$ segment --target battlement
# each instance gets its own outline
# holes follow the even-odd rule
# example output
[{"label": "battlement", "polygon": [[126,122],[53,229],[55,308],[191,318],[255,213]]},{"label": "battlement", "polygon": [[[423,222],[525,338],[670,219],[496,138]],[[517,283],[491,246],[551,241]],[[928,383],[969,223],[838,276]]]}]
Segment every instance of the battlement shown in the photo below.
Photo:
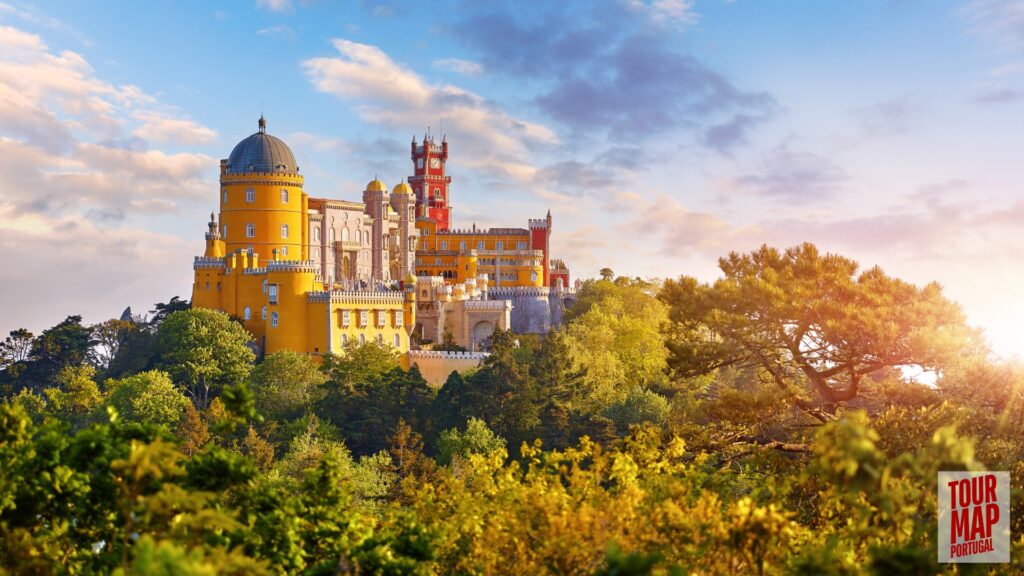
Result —
[{"label": "battlement", "polygon": [[313,291],[307,292],[307,301],[322,303],[326,302],[365,305],[397,305],[401,306],[404,302],[404,293],[393,291],[347,291],[333,290],[331,291]]},{"label": "battlement", "polygon": [[529,231],[523,228],[505,228],[477,229],[472,228],[468,229],[455,229],[441,230],[436,232],[436,236],[461,235],[499,235],[503,236],[516,235],[527,235]]},{"label": "battlement", "polygon": [[314,261],[310,260],[301,261],[297,260],[268,260],[264,269],[267,272],[294,272],[319,274],[320,268]]},{"label": "battlement", "polygon": [[529,219],[528,222],[529,227],[531,230],[536,229],[547,229],[548,225],[548,221],[545,219]]},{"label": "battlement", "polygon": [[194,259],[194,269],[205,269],[224,268],[226,264],[225,258],[221,257],[209,258],[208,257],[196,256]]},{"label": "battlement", "polygon": [[501,311],[512,308],[511,302],[501,299],[503,300],[467,300],[463,302],[464,306],[466,310],[481,311]]},{"label": "battlement", "polygon": [[550,294],[550,288],[544,287],[492,287],[489,290],[490,299],[494,300],[509,297],[542,297],[547,298]]},{"label": "battlement", "polygon": [[474,360],[481,361],[491,355],[486,352],[475,352],[443,351],[409,350],[408,355],[410,362],[414,362],[419,359],[465,360]]}]

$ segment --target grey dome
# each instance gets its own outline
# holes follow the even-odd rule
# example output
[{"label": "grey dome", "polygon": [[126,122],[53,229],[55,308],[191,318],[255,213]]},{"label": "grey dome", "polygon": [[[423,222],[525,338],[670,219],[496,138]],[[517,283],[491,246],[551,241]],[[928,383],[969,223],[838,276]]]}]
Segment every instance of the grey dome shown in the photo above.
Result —
[{"label": "grey dome", "polygon": [[232,174],[256,172],[263,173],[279,173],[297,175],[299,171],[294,155],[288,146],[281,139],[265,133],[265,121],[261,116],[260,121],[260,130],[238,143],[232,151],[228,159],[227,172]]}]

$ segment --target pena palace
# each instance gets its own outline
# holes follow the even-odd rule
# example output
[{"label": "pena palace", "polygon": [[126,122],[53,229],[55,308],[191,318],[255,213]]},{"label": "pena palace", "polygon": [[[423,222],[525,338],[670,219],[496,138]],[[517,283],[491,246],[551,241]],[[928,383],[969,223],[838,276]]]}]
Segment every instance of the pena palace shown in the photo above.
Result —
[{"label": "pena palace", "polygon": [[[303,177],[290,147],[266,131],[266,120],[261,116],[258,131],[237,144],[220,166],[219,214],[210,214],[204,256],[194,258],[193,306],[221,310],[240,319],[252,336],[258,355],[286,349],[316,355],[341,354],[349,342],[377,341],[400,351],[406,368],[415,363],[432,383],[437,384],[453,370],[471,368],[482,360],[491,333],[498,328],[523,333],[545,333],[561,321],[563,307],[574,298],[566,265],[551,256],[552,217],[530,220],[524,228],[459,229],[452,226],[451,179],[446,172],[450,146],[444,136],[439,144],[429,133],[419,143],[414,136],[409,150],[414,173],[390,190],[377,178],[367,183],[361,201],[310,197],[303,189]],[[466,352],[430,351],[431,346],[442,343],[464,348]]]}]

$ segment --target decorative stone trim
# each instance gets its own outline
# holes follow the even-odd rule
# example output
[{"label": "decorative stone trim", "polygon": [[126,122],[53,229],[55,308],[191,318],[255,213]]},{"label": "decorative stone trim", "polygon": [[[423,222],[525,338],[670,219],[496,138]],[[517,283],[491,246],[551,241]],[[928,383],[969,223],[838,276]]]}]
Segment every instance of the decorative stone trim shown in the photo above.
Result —
[{"label": "decorative stone trim", "polygon": [[308,302],[314,302],[321,303],[325,302],[364,305],[402,305],[404,301],[404,294],[400,292],[384,291],[379,292],[375,291],[311,291],[306,293]]},{"label": "decorative stone trim", "polygon": [[490,356],[490,353],[482,352],[466,352],[444,351],[433,351],[409,350],[408,355],[411,364],[418,359],[448,359],[453,360],[458,359],[477,360],[481,361]]}]

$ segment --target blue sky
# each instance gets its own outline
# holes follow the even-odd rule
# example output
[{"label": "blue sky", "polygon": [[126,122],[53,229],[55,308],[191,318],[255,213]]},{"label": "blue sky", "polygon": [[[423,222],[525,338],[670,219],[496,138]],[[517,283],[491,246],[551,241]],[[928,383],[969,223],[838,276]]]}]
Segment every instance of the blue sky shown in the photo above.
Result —
[{"label": "blue sky", "polygon": [[375,173],[391,185],[410,173],[407,142],[430,127],[449,136],[456,224],[517,226],[553,211],[555,251],[583,278],[606,266],[631,276],[715,278],[717,258],[731,251],[809,241],[917,283],[939,281],[1004,355],[1024,352],[1024,199],[1020,193],[1024,176],[1024,0],[731,0],[621,0],[547,3],[276,0],[225,2],[0,2],[0,247],[4,252],[0,330],[44,328],[75,312],[94,322],[190,292],[191,257],[202,250],[203,222],[216,205],[218,161],[254,129],[262,108],[270,131],[294,148],[311,195],[355,199]]}]

